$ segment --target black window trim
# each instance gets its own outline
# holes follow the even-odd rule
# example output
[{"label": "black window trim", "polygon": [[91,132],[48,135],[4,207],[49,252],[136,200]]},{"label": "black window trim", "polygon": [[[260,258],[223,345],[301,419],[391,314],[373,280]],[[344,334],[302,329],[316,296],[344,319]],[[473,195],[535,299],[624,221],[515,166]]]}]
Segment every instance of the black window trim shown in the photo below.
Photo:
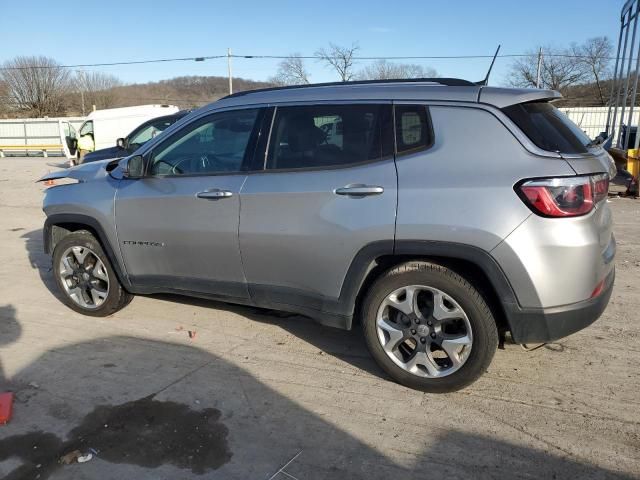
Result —
[{"label": "black window trim", "polygon": [[[257,140],[263,125],[263,121],[267,108],[263,105],[250,105],[237,108],[224,109],[209,111],[202,115],[195,118],[190,122],[174,132],[166,139],[156,145],[151,149],[143,154],[145,165],[145,175],[141,178],[178,178],[246,175],[250,170],[257,148]],[[207,122],[211,117],[222,114],[238,111],[244,111],[247,110],[258,110],[256,120],[248,141],[244,157],[239,171],[225,172],[196,173],[159,175],[150,173],[154,154],[158,150],[168,144],[177,137],[186,129],[196,128]]]},{"label": "black window trim", "polygon": [[288,173],[302,172],[323,171],[352,168],[361,166],[395,159],[395,126],[393,126],[394,132],[394,144],[393,153],[378,158],[338,165],[326,166],[316,166],[296,168],[271,169],[267,168],[268,155],[277,111],[279,107],[285,108],[299,106],[344,105],[389,105],[391,108],[392,116],[391,121],[394,122],[393,113],[393,101],[389,100],[347,100],[342,99],[338,100],[306,101],[291,101],[273,104],[273,111],[267,141],[263,151],[257,152],[257,156],[263,158],[262,169],[250,170],[248,174],[254,174],[258,173],[263,174]]},{"label": "black window trim", "polygon": [[[393,117],[394,139],[394,152],[396,159],[409,155],[412,155],[430,150],[435,145],[435,132],[433,126],[429,104],[419,102],[405,101],[393,101]],[[402,152],[398,152],[397,145],[398,133],[396,119],[396,106],[410,106],[421,107],[425,109],[426,113],[427,131],[429,135],[429,143],[410,150],[406,150]]]}]

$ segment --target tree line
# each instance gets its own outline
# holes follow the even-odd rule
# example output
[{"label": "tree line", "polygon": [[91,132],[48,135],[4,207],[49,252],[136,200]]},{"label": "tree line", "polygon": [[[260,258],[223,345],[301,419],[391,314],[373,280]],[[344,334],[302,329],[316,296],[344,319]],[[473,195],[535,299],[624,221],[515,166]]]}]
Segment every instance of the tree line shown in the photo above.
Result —
[{"label": "tree line", "polygon": [[[172,103],[184,108],[192,108],[205,104],[227,94],[227,79],[222,77],[185,76],[163,81],[143,84],[125,85],[116,76],[99,72],[90,72],[66,68],[51,58],[40,56],[21,56],[5,62],[0,70],[0,115],[41,117],[88,113],[94,106],[98,109],[147,103]],[[582,43],[560,48],[552,46],[538,47],[529,51],[526,55],[511,62],[506,80],[507,85],[521,87],[535,87],[538,83],[541,88],[558,90],[566,97],[565,104],[578,103],[586,106],[607,105],[611,73],[613,47],[608,37],[596,37]],[[312,59],[304,58],[300,53],[293,53],[277,64],[276,73],[264,83],[234,77],[234,87],[236,91],[272,86],[298,85],[309,84],[312,80],[307,61],[317,61],[333,71],[338,81],[424,78],[440,76],[435,69],[416,64],[377,60],[361,66],[357,57],[360,47],[357,43],[345,46],[332,43],[315,51]]]}]

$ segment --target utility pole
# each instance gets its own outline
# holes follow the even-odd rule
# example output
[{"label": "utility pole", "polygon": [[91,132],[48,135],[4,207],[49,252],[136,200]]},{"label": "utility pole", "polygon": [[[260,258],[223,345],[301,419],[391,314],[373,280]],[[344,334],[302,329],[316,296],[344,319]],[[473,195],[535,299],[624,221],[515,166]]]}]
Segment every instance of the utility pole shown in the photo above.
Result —
[{"label": "utility pole", "polygon": [[537,69],[537,73],[536,88],[540,88],[541,80],[541,69],[542,65],[543,55],[542,47],[539,48],[538,56]]},{"label": "utility pole", "polygon": [[85,114],[85,110],[84,91],[84,72],[81,70],[76,70],[76,72],[77,76],[78,74],[81,99],[81,105],[82,115],[84,118]]},{"label": "utility pole", "polygon": [[228,60],[228,70],[229,90],[229,94],[233,94],[233,83],[232,76],[231,55],[231,50],[232,49],[228,48],[227,56]]}]

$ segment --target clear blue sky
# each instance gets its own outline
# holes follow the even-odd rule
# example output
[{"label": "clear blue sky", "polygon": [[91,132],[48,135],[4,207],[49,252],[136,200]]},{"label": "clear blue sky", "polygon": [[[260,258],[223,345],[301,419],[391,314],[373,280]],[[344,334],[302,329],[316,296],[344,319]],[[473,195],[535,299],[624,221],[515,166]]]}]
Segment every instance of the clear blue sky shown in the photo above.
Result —
[{"label": "clear blue sky", "polygon": [[[596,36],[608,36],[616,43],[619,24],[619,13],[624,0],[469,0],[445,1],[426,0],[352,1],[347,0],[285,1],[198,1],[128,0],[62,2],[47,0],[23,2],[0,0],[0,16],[3,20],[0,63],[18,55],[40,54],[52,57],[64,64],[90,63],[225,54],[228,46],[237,54],[254,55],[286,55],[294,51],[309,55],[330,41],[344,45],[359,42],[361,56],[492,54],[500,42],[504,54],[524,53],[539,44],[562,46]],[[182,75],[226,75],[226,59],[190,62],[93,68],[116,75],[127,83],[164,79]],[[440,75],[480,80],[489,65],[489,59],[457,60],[412,61],[435,68]],[[278,60],[237,60],[233,64],[234,75],[263,81],[275,73]],[[310,59],[307,64],[315,82],[336,80],[335,73]],[[503,84],[510,59],[498,59],[491,84]]]}]

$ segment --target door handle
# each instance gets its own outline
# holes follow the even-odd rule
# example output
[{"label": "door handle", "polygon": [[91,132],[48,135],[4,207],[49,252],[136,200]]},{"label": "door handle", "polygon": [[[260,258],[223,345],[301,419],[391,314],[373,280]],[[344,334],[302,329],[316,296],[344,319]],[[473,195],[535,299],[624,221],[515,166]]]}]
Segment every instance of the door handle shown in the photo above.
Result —
[{"label": "door handle", "polygon": [[334,190],[334,193],[338,195],[343,195],[359,197],[366,196],[383,194],[384,188],[380,186],[357,184],[353,185],[348,185]]},{"label": "door handle", "polygon": [[196,193],[196,195],[198,198],[214,200],[226,198],[230,197],[234,194],[230,191],[217,189],[211,189],[213,190],[208,190]]}]

